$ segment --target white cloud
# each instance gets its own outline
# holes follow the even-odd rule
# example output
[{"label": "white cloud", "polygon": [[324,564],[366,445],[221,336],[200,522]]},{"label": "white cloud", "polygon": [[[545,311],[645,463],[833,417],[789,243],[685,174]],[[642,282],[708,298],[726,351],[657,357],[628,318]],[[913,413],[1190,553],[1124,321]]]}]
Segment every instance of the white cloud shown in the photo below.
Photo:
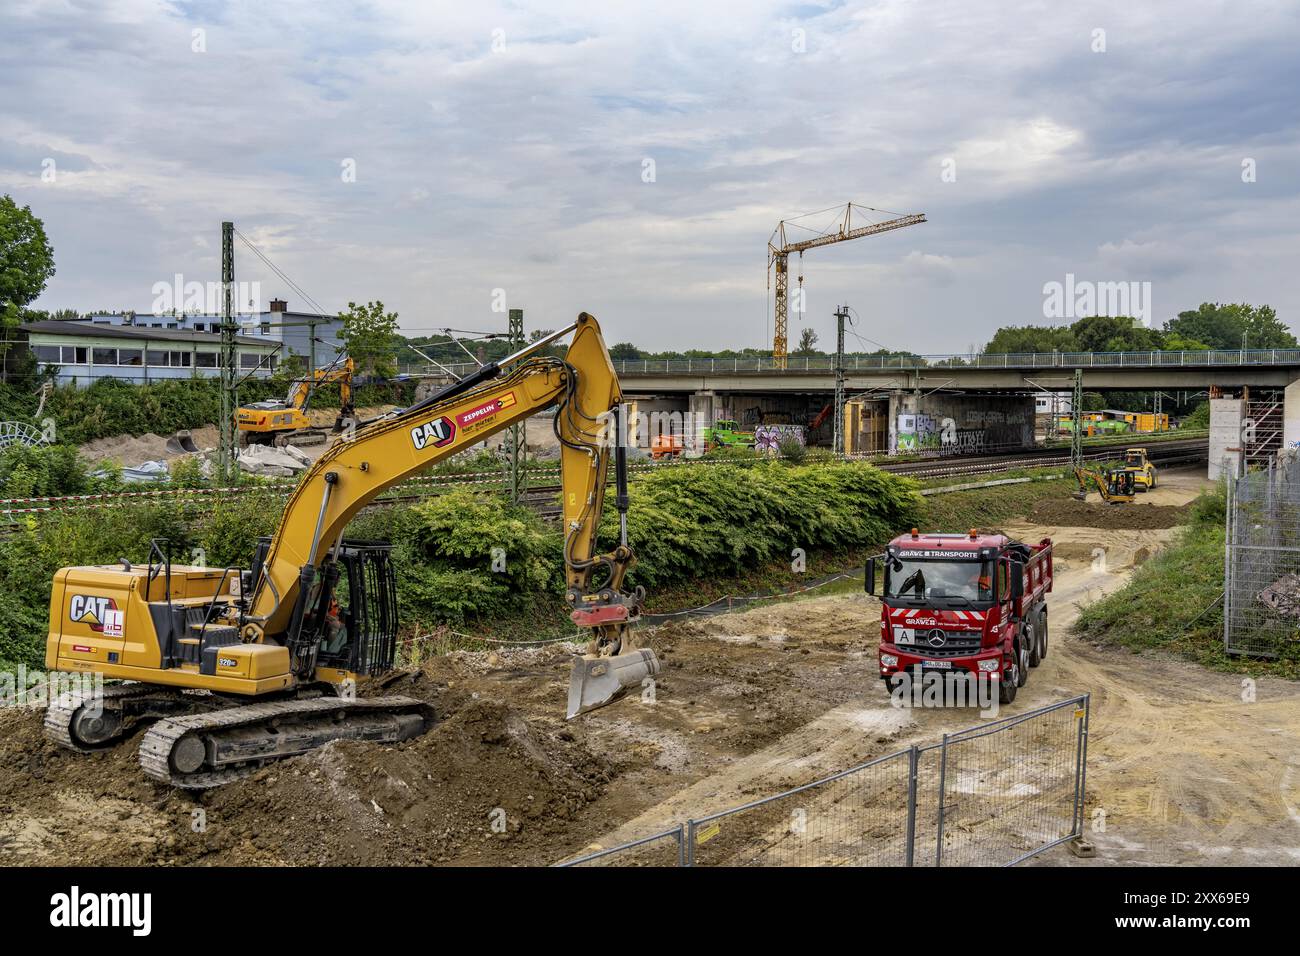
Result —
[{"label": "white cloud", "polygon": [[[380,297],[411,327],[497,325],[489,290],[504,285],[534,328],[587,309],[601,315],[614,337],[656,348],[763,344],[765,241],[779,219],[848,200],[930,216],[928,225],[808,254],[809,323],[829,335],[831,303],[849,300],[874,318],[873,337],[906,346],[911,337],[985,339],[998,325],[1034,321],[1044,275],[1133,267],[1160,277],[1163,304],[1216,296],[1270,302],[1288,319],[1300,308],[1300,278],[1275,263],[1293,259],[1299,149],[1289,92],[1295,85],[1295,18],[1281,6],[1219,11],[1176,5],[1092,4],[1089,9],[982,0],[956,5],[886,2],[796,7],[769,1],[595,6],[575,0],[538,4],[208,4],[131,0],[106,6],[50,2],[7,3],[0,15],[0,187],[46,218],[59,266],[42,306],[141,308],[151,284],[176,272],[216,277],[219,221],[231,218],[324,306]],[[241,248],[236,270],[271,294],[290,294]],[[1244,187],[1238,165],[1246,154],[1259,158],[1260,181]],[[58,182],[40,183],[41,158],[61,156]],[[1107,27],[1108,53],[1089,52],[1091,28]],[[940,181],[941,159],[957,159],[957,182]],[[207,53],[191,51],[191,29],[206,29]],[[357,182],[340,181],[342,159],[356,160]],[[807,53],[791,50],[792,29],[805,30]],[[642,182],[643,159],[655,160],[655,182]],[[1205,263],[1230,263],[1230,272],[1212,276]]]}]

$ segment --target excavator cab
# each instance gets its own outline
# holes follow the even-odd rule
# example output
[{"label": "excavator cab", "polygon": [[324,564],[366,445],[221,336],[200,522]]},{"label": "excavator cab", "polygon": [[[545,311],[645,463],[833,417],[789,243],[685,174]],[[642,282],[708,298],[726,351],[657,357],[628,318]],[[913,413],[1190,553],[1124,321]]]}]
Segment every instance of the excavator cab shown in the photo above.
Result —
[{"label": "excavator cab", "polygon": [[[392,546],[389,542],[344,540],[327,561],[307,600],[298,641],[315,649],[313,660],[315,667],[361,676],[380,675],[392,669],[396,654],[398,625],[396,575],[391,556]],[[251,570],[248,574],[250,588],[256,588],[272,539],[268,536],[259,539]]]}]

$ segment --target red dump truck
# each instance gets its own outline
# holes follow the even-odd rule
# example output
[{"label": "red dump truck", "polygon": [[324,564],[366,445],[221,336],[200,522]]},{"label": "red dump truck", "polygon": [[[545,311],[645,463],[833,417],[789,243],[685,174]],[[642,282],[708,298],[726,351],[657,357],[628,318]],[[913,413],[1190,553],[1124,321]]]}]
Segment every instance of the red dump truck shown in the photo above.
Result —
[{"label": "red dump truck", "polygon": [[1046,597],[1053,585],[1052,542],[1046,537],[1036,545],[1028,545],[998,534],[920,534],[914,529],[890,542],[883,554],[868,560],[865,579],[866,593],[875,594],[878,570],[883,570],[879,657],[880,676],[892,692],[907,678],[916,680],[933,671],[954,674],[965,672],[979,679],[997,681],[999,703],[1010,704],[1027,679],[1029,669],[1038,665],[1048,651],[1048,613]]}]

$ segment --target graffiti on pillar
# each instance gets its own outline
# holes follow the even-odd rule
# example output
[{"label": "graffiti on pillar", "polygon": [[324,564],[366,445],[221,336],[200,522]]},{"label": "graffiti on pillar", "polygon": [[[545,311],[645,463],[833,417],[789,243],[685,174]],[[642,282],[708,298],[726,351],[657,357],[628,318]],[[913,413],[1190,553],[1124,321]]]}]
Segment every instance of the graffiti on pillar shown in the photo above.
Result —
[{"label": "graffiti on pillar", "polygon": [[895,449],[898,454],[929,452],[937,452],[942,455],[964,455],[981,453],[988,447],[987,434],[983,428],[958,428],[952,417],[937,418],[924,413],[916,414],[908,413],[897,415]]},{"label": "graffiti on pillar", "polygon": [[755,449],[760,452],[770,454],[778,453],[782,441],[794,440],[802,445],[806,445],[806,431],[804,426],[787,424],[767,424],[756,426],[754,433]]},{"label": "graffiti on pillar", "polygon": [[938,451],[946,453],[959,447],[958,430],[953,419],[947,417],[937,418],[924,413],[916,414],[899,414],[897,419],[896,438],[896,450],[900,453],[928,451]]}]

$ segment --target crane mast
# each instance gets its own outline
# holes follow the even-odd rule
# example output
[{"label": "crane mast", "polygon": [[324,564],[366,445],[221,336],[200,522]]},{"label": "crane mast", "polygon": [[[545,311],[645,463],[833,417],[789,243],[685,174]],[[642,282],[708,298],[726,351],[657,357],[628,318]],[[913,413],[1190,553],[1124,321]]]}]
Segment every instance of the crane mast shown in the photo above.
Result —
[{"label": "crane mast", "polygon": [[[769,288],[774,270],[775,276],[773,356],[776,368],[786,369],[788,350],[788,259],[793,252],[802,257],[804,252],[823,246],[891,231],[927,221],[924,214],[913,214],[901,216],[881,222],[870,222],[860,226],[853,226],[855,204],[850,202],[845,205],[830,229],[805,240],[789,241],[787,235],[787,224],[801,228],[794,220],[781,220],[768,242]],[[857,205],[856,209],[866,212],[882,212],[873,208]],[[797,279],[802,289],[802,274]]]}]

